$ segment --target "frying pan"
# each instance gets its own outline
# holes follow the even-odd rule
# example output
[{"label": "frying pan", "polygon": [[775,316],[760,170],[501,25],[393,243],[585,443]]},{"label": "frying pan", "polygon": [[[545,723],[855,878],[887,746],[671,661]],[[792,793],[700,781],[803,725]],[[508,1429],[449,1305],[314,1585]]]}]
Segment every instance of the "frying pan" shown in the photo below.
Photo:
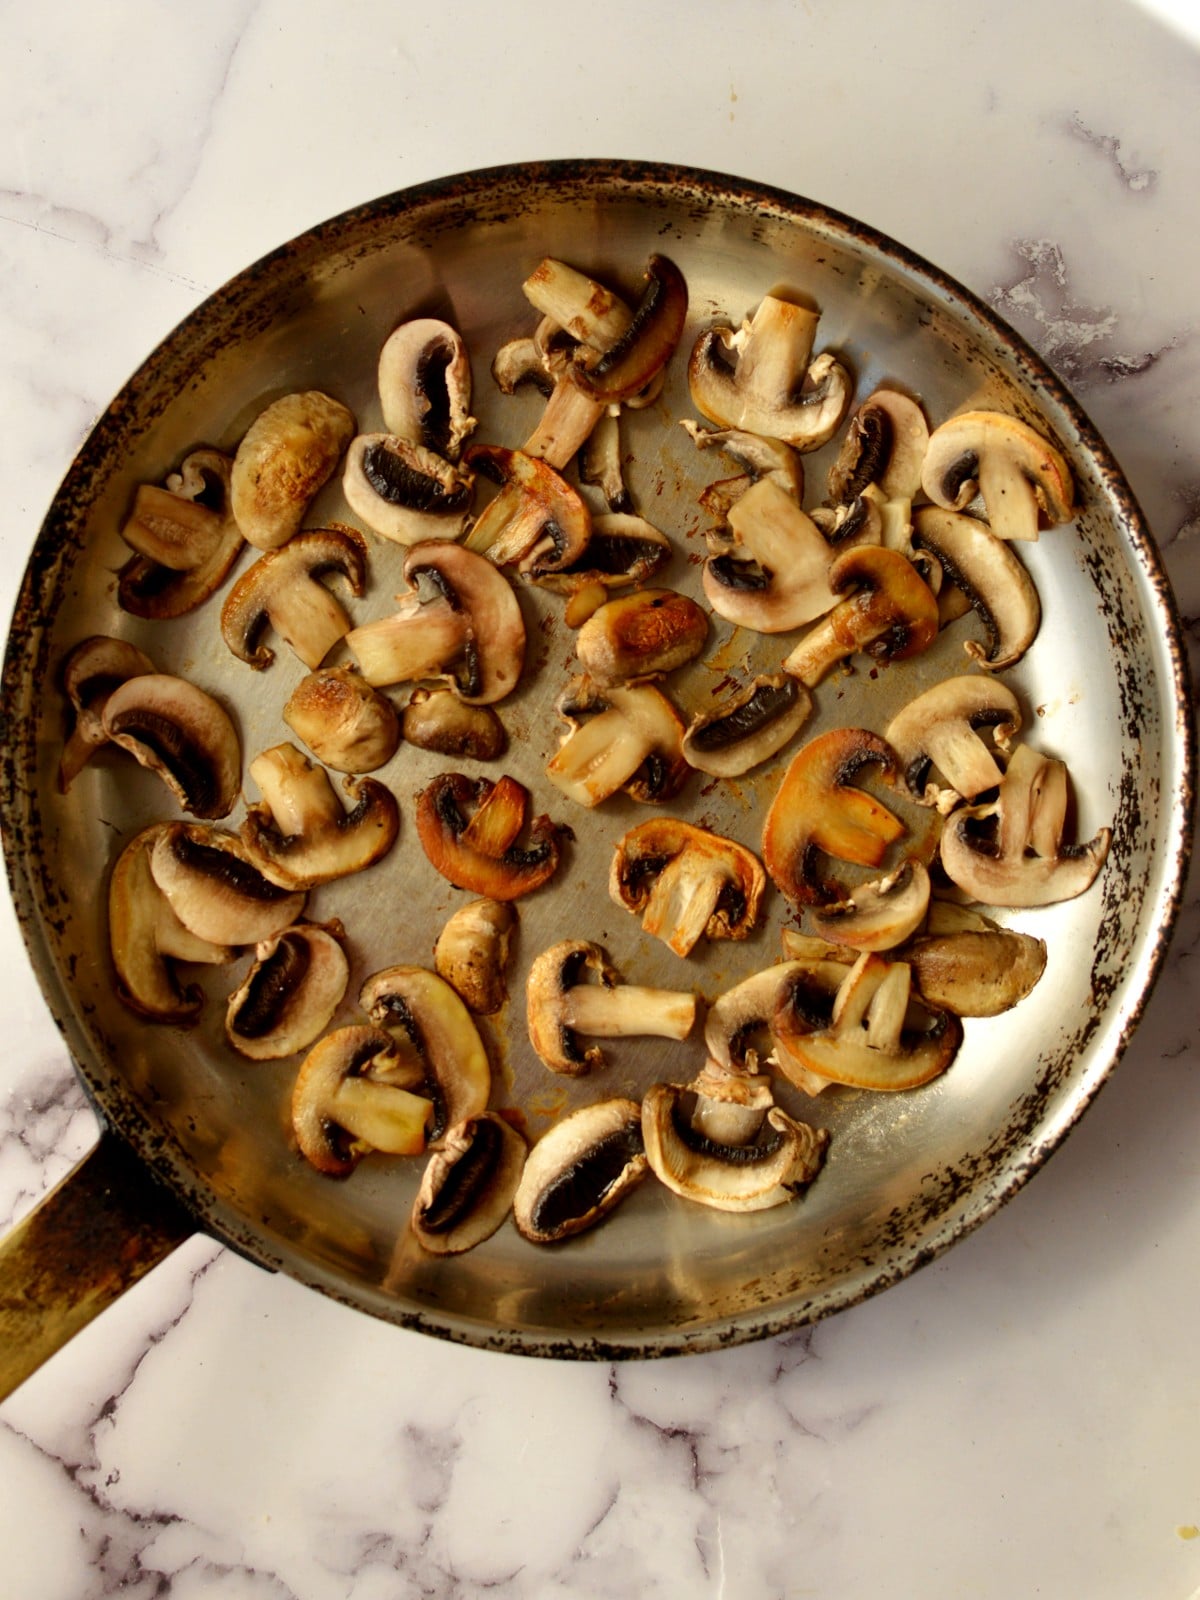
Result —
[{"label": "frying pan", "polygon": [[[239,274],[172,332],[119,393],[71,465],[32,550],[4,658],[0,819],[12,894],[35,972],[103,1126],[98,1148],[7,1240],[0,1263],[4,1392],[194,1229],[365,1312],[449,1339],[521,1353],[605,1359],[698,1351],[760,1337],[831,1313],[904,1277],[990,1215],[1055,1149],[1113,1070],[1145,1006],[1176,915],[1190,842],[1194,763],[1180,625],[1156,550],[1118,465],[1078,405],[1023,341],[970,293],[893,241],[822,206],[738,179],[659,165],[578,161],[468,173],[376,200],[313,229]],[[772,289],[805,294],[821,309],[818,342],[849,362],[860,398],[885,379],[920,396],[933,422],[969,405],[1013,412],[1049,432],[1069,458],[1079,486],[1079,517],[1022,551],[1045,610],[1038,641],[1006,679],[1021,698],[1029,742],[1069,765],[1080,840],[1109,825],[1113,844],[1100,880],[1079,900],[1001,918],[1046,940],[1048,971],[1030,996],[1002,1018],[971,1021],[953,1068],[920,1091],[877,1096],[834,1090],[810,1102],[781,1085],[781,1101],[832,1131],[827,1168],[800,1201],[749,1217],[710,1212],[644,1183],[601,1228],[553,1249],[525,1243],[510,1225],[465,1257],[425,1258],[406,1231],[421,1162],[369,1157],[343,1182],[309,1170],[289,1140],[286,1109],[297,1060],[257,1065],[234,1056],[222,1038],[223,1003],[245,966],[202,974],[209,1001],[190,1030],[139,1021],[115,996],[101,886],[122,844],[141,826],[179,813],[156,778],[109,748],[62,795],[56,769],[68,719],[55,680],[68,649],[90,633],[118,634],[213,693],[234,712],[247,757],[289,736],[278,713],[303,670],[284,648],[263,675],[231,657],[217,630],[218,598],[172,624],[141,624],[117,608],[114,576],[128,554],[117,532],[139,482],[160,482],[197,443],[231,450],[262,406],[289,389],[323,388],[349,404],[364,430],[379,425],[374,362],[396,323],[419,313],[453,321],[472,350],[479,438],[519,445],[541,402],[497,393],[487,369],[500,343],[533,329],[520,284],[543,255],[558,256],[636,296],[648,256],[669,254],[690,285],[683,351],[712,320],[740,321]],[[579,1081],[552,1080],[526,1043],[520,995],[530,960],[555,938],[597,939],[628,979],[715,995],[776,959],[789,908],[774,895],[758,932],[742,945],[702,945],[685,963],[611,902],[605,887],[614,838],[648,812],[621,798],[583,814],[548,785],[543,768],[561,733],[552,707],[571,670],[573,642],[557,597],[521,588],[532,648],[518,692],[501,708],[511,743],[503,764],[574,837],[558,879],[522,903],[508,1009],[485,1027],[500,1104],[516,1109],[534,1138],[569,1107],[695,1075],[704,1057],[699,1045],[620,1040],[602,1071]],[[402,804],[401,843],[379,867],[316,891],[309,914],[345,922],[354,975],[338,1022],[354,1020],[360,979],[394,961],[429,965],[436,932],[461,899],[418,851],[411,797],[447,761],[404,745],[381,774]],[[676,553],[663,581],[696,594],[705,520],[697,496],[729,464],[698,453],[677,420],[693,414],[679,355],[659,403],[625,422],[626,476],[637,508],[671,536]],[[838,724],[882,728],[896,708],[929,684],[963,669],[963,621],[924,656],[879,672],[856,670],[821,688],[803,739]],[[788,751],[738,782],[693,782],[672,809],[755,847]],[[670,684],[686,715],[708,706],[722,683],[777,664],[781,647],[716,626],[704,655]],[[357,622],[390,611],[404,551],[373,539],[370,591],[351,607]],[[312,509],[310,524],[347,514],[335,484]],[[809,505],[821,499],[825,456],[808,457]]]}]

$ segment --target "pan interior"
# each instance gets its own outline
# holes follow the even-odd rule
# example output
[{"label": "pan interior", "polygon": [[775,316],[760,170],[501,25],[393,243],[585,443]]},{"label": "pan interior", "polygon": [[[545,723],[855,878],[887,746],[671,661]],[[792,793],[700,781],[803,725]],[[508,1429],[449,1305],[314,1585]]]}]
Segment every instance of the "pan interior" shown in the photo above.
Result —
[{"label": "pan interior", "polygon": [[[375,204],[312,232],[238,278],[177,329],[118,398],[64,481],[35,550],[8,649],[4,832],[15,898],[43,986],[99,1106],[224,1239],[373,1313],[458,1338],[532,1351],[656,1353],[748,1337],[829,1311],[901,1276],[990,1212],[1058,1142],[1114,1064],[1156,970],[1179,888],[1190,773],[1170,601],[1127,490],[1083,417],[1027,352],[960,291],[872,234],[804,203],[698,175],[585,166],[464,178]],[[99,755],[64,796],[56,788],[65,709],[52,684],[64,654],[88,633],[116,633],[222,698],[238,719],[246,758],[291,736],[279,713],[304,668],[284,647],[262,675],[230,656],[216,626],[221,597],[173,624],[143,625],[117,609],[114,576],[128,554],[116,532],[138,482],[159,481],[199,442],[231,450],[259,408],[290,389],[323,388],[352,406],[362,430],[380,425],[374,365],[387,332],[413,314],[444,316],[462,331],[472,352],[479,439],[520,445],[542,404],[536,395],[501,396],[487,370],[500,344],[533,328],[520,283],[543,256],[556,255],[636,296],[648,255],[669,254],[689,281],[690,311],[682,349],[716,317],[738,322],[772,289],[807,293],[822,309],[818,341],[849,361],[860,398],[885,379],[921,396],[932,422],[968,405],[1010,410],[1048,425],[1076,469],[1083,512],[1021,553],[1044,603],[1042,634],[1007,680],[1021,698],[1029,742],[1069,764],[1080,840],[1112,825],[1115,843],[1100,883],[1076,902],[1001,918],[1047,941],[1048,971],[1031,996],[1004,1018],[971,1021],[952,1071],[922,1090],[891,1097],[832,1090],[813,1102],[781,1086],[782,1103],[833,1131],[827,1169],[800,1202],[749,1218],[696,1209],[647,1182],[604,1227],[561,1248],[537,1249],[507,1227],[471,1255],[444,1262],[423,1256],[405,1230],[421,1164],[368,1158],[346,1182],[319,1178],[290,1148],[286,1112],[296,1061],[256,1066],[223,1044],[224,999],[246,966],[201,975],[210,997],[199,1026],[185,1031],[140,1023],[114,998],[102,887],[120,846],[139,826],[178,814],[159,782],[116,751]],[[621,799],[584,814],[556,792],[542,770],[562,731],[552,707],[572,669],[573,643],[558,596],[521,588],[531,650],[519,692],[500,707],[511,745],[501,765],[576,835],[558,880],[521,903],[509,1007],[483,1028],[495,1059],[498,1103],[519,1108],[534,1136],[567,1107],[693,1076],[704,1060],[700,1043],[618,1042],[604,1070],[576,1082],[551,1077],[527,1044],[521,999],[529,961],[556,938],[597,939],[629,980],[716,994],[775,959],[790,909],[773,893],[756,936],[677,958],[608,899],[612,842],[649,811]],[[395,961],[430,965],[437,930],[462,899],[422,857],[413,822],[413,794],[449,762],[406,745],[378,775],[401,800],[401,842],[380,867],[313,892],[310,915],[344,921],[354,970],[339,1022],[358,1019],[354,997],[365,975]],[[706,517],[696,501],[704,485],[735,470],[718,452],[697,453],[678,421],[693,414],[680,353],[659,404],[626,418],[627,477],[637,509],[671,536],[676,551],[662,581],[698,596]],[[964,623],[917,660],[877,672],[859,669],[820,687],[803,739],[839,724],[882,728],[914,693],[963,668]],[[760,849],[762,820],[784,760],[732,783],[694,778],[672,811]],[[786,646],[715,624],[703,657],[669,682],[684,717],[707,707],[728,678],[776,668]],[[390,611],[405,551],[372,537],[370,592],[350,608],[358,621]],[[806,459],[807,505],[820,499],[829,450]],[[350,518],[333,487],[308,519]]]}]

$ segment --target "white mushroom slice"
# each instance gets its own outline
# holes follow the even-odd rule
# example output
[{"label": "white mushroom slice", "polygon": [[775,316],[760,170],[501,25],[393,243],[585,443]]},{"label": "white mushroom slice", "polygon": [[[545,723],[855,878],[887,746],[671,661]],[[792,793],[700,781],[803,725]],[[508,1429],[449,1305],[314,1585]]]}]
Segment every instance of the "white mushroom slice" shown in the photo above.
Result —
[{"label": "white mushroom slice", "polygon": [[637,1101],[619,1097],[581,1108],[562,1118],[547,1131],[529,1153],[513,1203],[514,1220],[520,1233],[532,1242],[549,1244],[577,1235],[606,1218],[644,1178],[649,1169],[643,1144],[641,1106]]},{"label": "white mushroom slice", "polygon": [[207,825],[178,822],[163,826],[154,839],[149,859],[151,875],[181,923],[200,939],[223,945],[256,945],[277,936],[302,914],[306,897],[304,891],[284,887],[266,878],[256,867],[235,835]]},{"label": "white mushroom slice", "polygon": [[274,661],[274,652],[259,641],[268,624],[310,670],[316,668],[351,627],[347,612],[322,580],[334,574],[343,578],[355,598],[363,593],[367,569],[367,545],[358,530],[341,524],[297,534],[279,549],[266,552],[236,581],[221,609],[221,634],[234,656],[261,671]]},{"label": "white mushroom slice", "polygon": [[383,344],[378,365],[378,385],[385,428],[392,435],[428,449],[452,462],[457,461],[464,440],[477,424],[470,412],[472,386],[469,355],[462,337],[449,323],[433,318],[417,318],[401,324]]},{"label": "white mushroom slice", "polygon": [[574,681],[559,701],[558,712],[574,726],[546,767],[547,776],[564,794],[584,807],[595,807],[622,788],[643,802],[662,802],[677,794],[690,770],[682,754],[683,723],[667,698],[651,684],[640,684],[600,691],[585,678]]},{"label": "white mushroom slice", "polygon": [[318,390],[285,395],[268,406],[250,426],[235,455],[230,483],[232,509],[239,528],[249,543],[262,550],[280,547],[297,532],[312,501],[332,475],[355,430],[355,417],[345,406]]},{"label": "white mushroom slice", "polygon": [[838,595],[830,586],[829,573],[835,554],[813,521],[775,480],[766,477],[750,487],[730,508],[728,521],[736,542],[730,550],[707,558],[703,571],[704,593],[715,612],[734,624],[770,634],[789,631],[824,615],[838,603]]},{"label": "white mushroom slice", "polygon": [[609,894],[617,904],[641,916],[643,930],[667,944],[678,955],[685,958],[703,936],[711,940],[744,940],[755,928],[766,880],[763,868],[751,851],[734,841],[675,818],[654,818],[629,830],[616,844],[609,876]]},{"label": "white mushroom slice", "polygon": [[764,1210],[792,1200],[814,1179],[822,1166],[830,1135],[792,1118],[776,1106],[769,1110],[758,1138],[751,1143],[723,1144],[697,1131],[686,1116],[685,1103],[688,1092],[684,1086],[660,1082],[647,1090],[642,1107],[643,1138],[650,1167],[661,1182],[681,1197],[717,1210],[743,1213]]},{"label": "white mushroom slice", "polygon": [[818,936],[847,945],[858,951],[883,951],[895,948],[911,937],[924,922],[930,900],[931,884],[928,870],[921,861],[910,857],[893,872],[877,881],[856,886],[844,899],[811,911],[812,925]]},{"label": "white mushroom slice", "polygon": [[125,640],[97,634],[83,640],[70,651],[62,667],[62,686],[74,713],[71,730],[64,744],[59,767],[59,787],[64,794],[96,750],[110,741],[104,726],[103,711],[108,699],[118,686],[131,678],[155,673],[155,665],[140,649]]},{"label": "white mushroom slice", "polygon": [[921,473],[931,434],[922,407],[910,397],[895,390],[881,387],[868,396],[852,417],[839,453],[828,474],[829,497],[837,504],[852,500],[874,483],[886,498],[912,499],[921,487]]},{"label": "white mushroom slice", "polygon": [[[604,1063],[600,1046],[581,1047],[577,1037],[610,1038],[643,1035],[682,1040],[691,1032],[697,1016],[697,999],[693,993],[625,984],[602,947],[589,941],[564,940],[544,951],[532,963],[526,987],[528,1032],[532,1045],[543,1062],[555,1072],[576,1077]],[[590,971],[598,981],[586,981]]]},{"label": "white mushroom slice", "polygon": [[684,736],[682,750],[690,766],[709,774],[725,777],[738,776],[769,759],[787,745],[808,719],[812,708],[812,696],[795,678],[782,673],[760,676],[710,711],[694,717]]},{"label": "white mushroom slice", "polygon": [[283,708],[282,719],[324,765],[342,773],[364,773],[374,771],[386,764],[395,753],[401,738],[400,718],[391,702],[350,667],[335,667],[313,672],[300,680]]},{"label": "white mushroom slice", "polygon": [[131,676],[108,695],[101,709],[102,732],[165,783],[183,809],[202,819],[216,819],[229,814],[239,794],[241,778],[241,747],[237,729],[225,708],[206,692],[182,678],[167,674],[151,673]]},{"label": "white mushroom slice", "polygon": [[337,923],[328,925],[296,924],[255,947],[253,964],[226,1004],[226,1035],[232,1047],[250,1060],[278,1060],[310,1046],[327,1029],[346,991],[350,969],[343,947],[344,929]]},{"label": "white mushroom slice", "polygon": [[[974,640],[964,641],[964,651],[972,662],[994,673],[1015,664],[1031,645],[1040,627],[1041,609],[1035,585],[1014,551],[975,518],[934,507],[922,507],[913,514],[913,548],[932,554],[940,563],[946,585],[964,594],[982,621],[989,641],[986,648]],[[946,616],[945,587],[939,600],[940,621]]]},{"label": "white mushroom slice", "polygon": [[985,805],[959,808],[948,816],[941,839],[941,863],[952,881],[975,900],[995,906],[1026,907],[1050,904],[1076,897],[1089,888],[1107,857],[1112,830],[1102,827],[1086,845],[1062,846],[1067,780],[1064,763],[1040,755],[1024,744],[1013,751],[995,800]]},{"label": "white mushroom slice", "polygon": [[346,1176],[364,1155],[374,1150],[396,1155],[420,1155],[426,1147],[426,1127],[433,1110],[430,1101],[408,1088],[409,1066],[386,1032],[374,1026],[355,1025],[336,1029],[314,1046],[301,1065],[292,1094],[291,1120],[301,1154],[320,1172],[333,1176]]},{"label": "white mushroom slice", "polygon": [[214,964],[233,960],[237,951],[230,944],[203,939],[186,928],[155,881],[150,868],[151,852],[168,824],[156,823],[138,833],[123,849],[110,876],[107,901],[110,948],[120,999],[135,1012],[153,1021],[185,1023],[197,1017],[204,998],[198,986],[182,986],[175,970],[175,961]]},{"label": "white mushroom slice", "polygon": [[471,1011],[478,1015],[492,1015],[501,1010],[507,998],[506,974],[511,938],[517,922],[517,913],[509,902],[484,897],[470,901],[452,914],[439,935],[435,946],[434,961],[436,971],[460,995]]},{"label": "white mushroom slice", "polygon": [[168,475],[164,486],[140,484],[130,516],[121,528],[121,536],[136,553],[119,573],[117,596],[121,609],[147,620],[169,620],[191,611],[214,593],[226,579],[245,543],[232,512],[230,486],[232,460],[218,451],[203,448],[190,452],[176,473]]},{"label": "white mushroom slice", "polygon": [[672,546],[666,535],[643,518],[631,514],[603,513],[593,516],[591,534],[582,555],[572,564],[558,571],[540,573],[532,580],[540,586],[573,596],[587,586],[598,590],[597,604],[603,603],[610,589],[642,584],[657,573],[670,557]]},{"label": "white mushroom slice", "polygon": [[[884,734],[897,756],[899,770],[908,795],[919,803],[948,811],[962,799],[971,799],[1000,783],[1003,773],[981,735],[981,730],[991,730],[997,747],[1005,753],[1022,724],[1019,703],[1012,691],[997,679],[974,674],[946,680],[913,699],[889,724]],[[940,773],[948,788],[929,781],[931,768]]]},{"label": "white mushroom slice", "polygon": [[249,805],[240,832],[244,850],[266,878],[288,889],[306,889],[365,870],[392,849],[399,830],[399,809],[388,787],[370,777],[346,777],[342,784],[352,804],[347,811],[325,770],[309,761],[293,744],[282,744],[266,750],[250,763],[249,772],[263,794],[262,802]]},{"label": "white mushroom slice", "polygon": [[931,435],[922,473],[922,488],[931,501],[944,509],[962,511],[978,494],[983,500],[991,532],[1003,540],[1037,540],[1040,526],[1053,526],[1070,521],[1074,514],[1074,488],[1070,468],[1061,454],[1036,430],[1013,416],[991,411],[969,411],[943,422]]},{"label": "white mushroom slice", "polygon": [[526,1159],[528,1145],[518,1130],[501,1116],[490,1112],[466,1119],[448,1131],[441,1147],[431,1154],[411,1213],[411,1228],[421,1247],[433,1255],[458,1254],[478,1246],[498,1230],[510,1212]]},{"label": "white mushroom slice", "polygon": [[341,485],[348,505],[375,533],[395,543],[412,546],[431,541],[457,540],[466,524],[472,502],[474,474],[422,446],[386,433],[359,434],[349,445]]},{"label": "white mushroom slice", "polygon": [[815,687],[835,664],[861,651],[880,661],[899,661],[926,650],[937,636],[939,621],[937,599],[909,560],[898,552],[871,545],[858,545],[837,557],[829,571],[829,585],[835,594],[845,595],[782,661],[783,670],[799,678],[809,688]]},{"label": "white mushroom slice", "polygon": [[696,341],[689,365],[689,386],[694,403],[709,422],[779,439],[804,452],[816,449],[831,437],[842,417],[853,386],[845,368],[827,352],[811,360],[819,313],[772,296],[765,296],[755,313],[736,332],[728,325],[711,328]]},{"label": "white mushroom slice", "polygon": [[669,589],[647,588],[606,601],[581,625],[576,642],[576,652],[586,675],[602,689],[665,675],[699,656],[708,636],[708,619],[704,610],[688,596]]}]

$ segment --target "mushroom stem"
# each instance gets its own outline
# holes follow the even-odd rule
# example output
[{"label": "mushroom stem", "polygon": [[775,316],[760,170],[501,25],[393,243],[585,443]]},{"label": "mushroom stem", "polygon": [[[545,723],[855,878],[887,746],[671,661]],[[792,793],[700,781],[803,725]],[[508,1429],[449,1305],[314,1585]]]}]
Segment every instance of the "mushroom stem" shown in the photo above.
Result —
[{"label": "mushroom stem", "polygon": [[695,994],[635,985],[620,984],[612,989],[591,983],[574,987],[566,993],[563,1020],[567,1026],[589,1036],[609,1038],[636,1035],[646,1035],[681,1040],[687,1037],[695,1023],[697,1004]]},{"label": "mushroom stem", "polygon": [[424,604],[406,600],[392,616],[371,621],[351,631],[345,638],[367,684],[378,687],[442,676],[448,664],[458,658],[470,638],[470,617],[441,599]]},{"label": "mushroom stem", "polygon": [[313,828],[327,827],[343,820],[344,810],[323,769],[314,765],[292,744],[281,744],[263,752],[250,763],[248,771],[258,788],[279,832],[286,836],[298,836]]}]

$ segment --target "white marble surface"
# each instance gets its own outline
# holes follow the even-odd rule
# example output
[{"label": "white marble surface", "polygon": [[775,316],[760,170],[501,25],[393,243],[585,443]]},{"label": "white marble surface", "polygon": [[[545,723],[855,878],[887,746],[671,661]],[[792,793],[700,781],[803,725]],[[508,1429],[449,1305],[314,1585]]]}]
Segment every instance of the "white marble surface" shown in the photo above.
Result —
[{"label": "white marble surface", "polygon": [[[1193,959],[1200,925],[1194,890],[1161,985],[1118,1075],[1047,1169],[990,1223],[912,1280],[813,1329],[711,1357],[618,1367],[543,1364],[437,1344],[344,1310],[195,1238],[0,1407],[0,1545],[4,1592],[22,1600],[91,1600],[102,1595],[383,1600],[403,1596],[785,1596],[1185,1600],[1200,1590],[1200,1439],[1195,1328],[1200,1314],[1200,1101]],[[690,5],[431,6],[227,0],[192,9],[148,0],[4,7],[0,71],[0,467],[0,604],[7,613],[42,512],[88,426],[150,346],[227,275],[307,225],[375,194],[469,167],[555,155],[649,156],[743,174],[812,196],[890,232],[971,286],[1017,324],[1075,388],[1121,459],[1161,541],[1193,640],[1200,611],[1200,371],[1195,263],[1200,252],[1200,33],[1190,9],[1098,0],[1094,6],[809,0]],[[96,1128],[33,982],[6,898],[0,914],[0,971],[9,1044],[0,1061],[0,1220],[17,1217],[90,1145]]]}]

